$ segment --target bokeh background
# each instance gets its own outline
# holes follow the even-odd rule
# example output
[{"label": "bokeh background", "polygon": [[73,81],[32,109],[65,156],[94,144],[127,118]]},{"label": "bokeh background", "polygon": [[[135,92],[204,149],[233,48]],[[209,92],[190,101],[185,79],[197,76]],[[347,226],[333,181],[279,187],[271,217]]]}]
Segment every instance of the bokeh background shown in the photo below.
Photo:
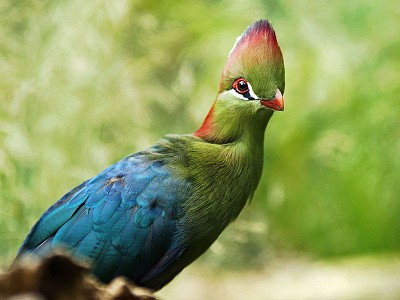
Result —
[{"label": "bokeh background", "polygon": [[264,173],[252,203],[201,259],[182,273],[176,281],[159,294],[168,299],[229,299],[400,299],[400,110],[400,2],[395,0],[333,1],[272,1],[252,0],[193,1],[101,0],[95,1],[63,0],[23,1],[0,1],[0,267],[6,269],[33,224],[48,206],[70,189],[126,155],[147,147],[166,133],[190,133],[198,128],[216,96],[220,73],[235,39],[248,25],[261,18],[268,18],[274,25],[285,60],[286,70],[285,112],[275,114],[267,129]]}]

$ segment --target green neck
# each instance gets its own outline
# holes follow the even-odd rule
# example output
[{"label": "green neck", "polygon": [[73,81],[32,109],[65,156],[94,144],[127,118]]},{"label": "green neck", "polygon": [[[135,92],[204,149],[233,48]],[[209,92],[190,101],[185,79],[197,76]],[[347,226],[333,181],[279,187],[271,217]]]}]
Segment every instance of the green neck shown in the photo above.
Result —
[{"label": "green neck", "polygon": [[248,146],[250,147],[258,145],[263,145],[265,129],[273,113],[273,111],[262,108],[249,107],[245,101],[239,102],[234,105],[228,99],[217,99],[210,110],[202,125],[193,135],[201,138],[210,143],[217,144],[227,144],[241,142],[249,143]]},{"label": "green neck", "polygon": [[[186,201],[184,205],[185,216],[197,216],[196,219],[188,218],[183,221],[188,231],[195,232],[199,239],[209,239],[210,244],[221,233],[222,229],[239,215],[247,200],[251,198],[260,180],[263,164],[263,154],[264,132],[269,120],[272,115],[272,111],[243,101],[232,102],[227,99],[218,98],[214,104],[200,129],[192,135],[202,139],[185,145],[189,168],[189,175],[192,179],[195,189],[191,198]],[[206,230],[208,221],[215,225],[209,230]]]}]

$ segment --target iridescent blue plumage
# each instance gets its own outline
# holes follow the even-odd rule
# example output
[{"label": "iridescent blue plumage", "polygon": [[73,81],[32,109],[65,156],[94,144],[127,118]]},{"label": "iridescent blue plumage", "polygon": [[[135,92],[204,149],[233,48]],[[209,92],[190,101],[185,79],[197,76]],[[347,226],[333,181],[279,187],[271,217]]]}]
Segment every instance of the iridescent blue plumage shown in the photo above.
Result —
[{"label": "iridescent blue plumage", "polygon": [[[118,162],[91,179],[83,183],[61,198],[41,217],[28,236],[20,250],[20,255],[34,254],[40,256],[46,256],[57,248],[61,247],[74,256],[89,260],[91,270],[97,277],[106,282],[118,275],[124,275],[139,284],[147,285],[143,280],[151,280],[173,260],[162,257],[183,247],[177,237],[179,217],[183,201],[190,194],[190,185],[188,181],[177,176],[165,163],[165,158],[161,153],[164,149],[158,145],[146,151],[132,155]],[[148,284],[155,289],[155,284]]]}]

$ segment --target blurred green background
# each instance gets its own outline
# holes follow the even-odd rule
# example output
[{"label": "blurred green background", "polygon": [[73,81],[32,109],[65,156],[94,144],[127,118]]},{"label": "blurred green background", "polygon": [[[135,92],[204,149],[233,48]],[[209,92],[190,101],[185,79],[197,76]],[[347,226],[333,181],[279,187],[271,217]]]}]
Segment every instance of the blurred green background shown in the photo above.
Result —
[{"label": "blurred green background", "polygon": [[306,257],[317,260],[366,255],[370,256],[397,255],[400,249],[400,101],[400,1],[265,1],[259,0],[187,1],[103,0],[93,1],[63,0],[23,1],[0,1],[0,266],[7,267],[30,228],[47,207],[70,189],[126,155],[147,147],[166,133],[190,133],[198,128],[216,96],[220,75],[228,53],[238,35],[256,19],[267,18],[273,23],[284,56],[286,68],[285,112],[275,114],[267,129],[264,173],[254,199],[234,225],[230,227],[195,266],[211,268],[212,272],[262,270],[281,257]]}]

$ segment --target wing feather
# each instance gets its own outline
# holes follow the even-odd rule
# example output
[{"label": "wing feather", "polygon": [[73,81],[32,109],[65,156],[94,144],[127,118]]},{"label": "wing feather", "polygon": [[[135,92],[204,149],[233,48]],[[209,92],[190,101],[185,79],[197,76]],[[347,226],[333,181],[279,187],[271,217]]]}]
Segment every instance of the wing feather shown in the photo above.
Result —
[{"label": "wing feather", "polygon": [[152,275],[151,271],[160,259],[169,253],[175,239],[182,202],[188,194],[190,190],[188,182],[182,178],[178,178],[172,174],[163,160],[158,161],[149,159],[142,152],[122,160],[74,189],[59,200],[41,217],[28,236],[20,250],[20,255],[31,254],[42,256],[48,255],[58,247],[66,248],[72,255],[91,261],[92,272],[104,281],[108,281],[117,275],[124,275],[135,281],[147,274]]}]

